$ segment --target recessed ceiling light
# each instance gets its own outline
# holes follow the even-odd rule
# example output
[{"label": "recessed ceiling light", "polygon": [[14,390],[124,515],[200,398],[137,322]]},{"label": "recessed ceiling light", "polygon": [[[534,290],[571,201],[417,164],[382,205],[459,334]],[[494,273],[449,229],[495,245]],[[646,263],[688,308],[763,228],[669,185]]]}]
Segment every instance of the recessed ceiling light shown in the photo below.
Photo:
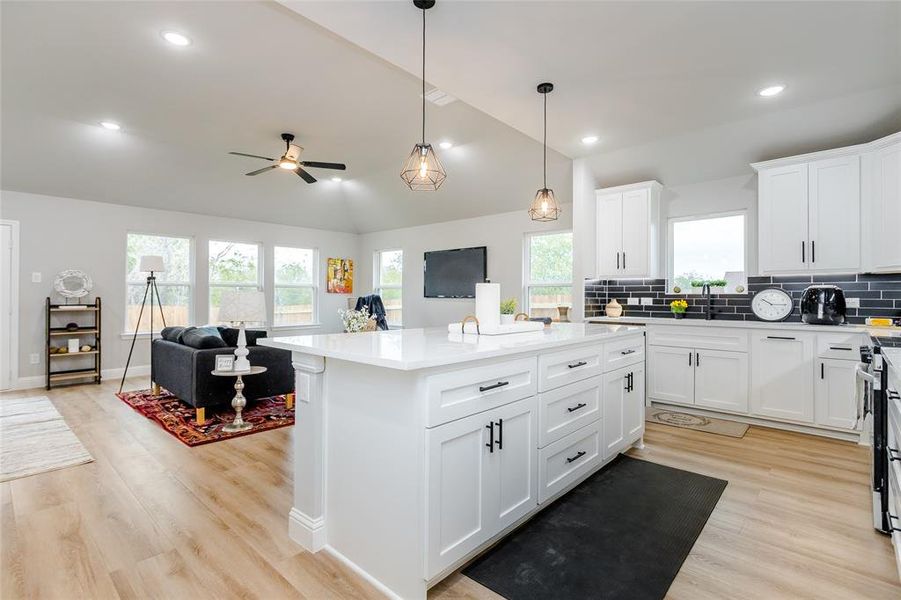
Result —
[{"label": "recessed ceiling light", "polygon": [[101,121],[100,124],[105,129],[113,131],[117,131],[121,129],[121,127],[118,123],[111,121]]},{"label": "recessed ceiling light", "polygon": [[189,46],[192,40],[185,35],[178,32],[172,31],[164,31],[160,33],[164,40],[175,46]]},{"label": "recessed ceiling light", "polygon": [[758,93],[758,95],[764,97],[770,97],[775,96],[782,92],[786,87],[783,85],[774,85],[761,89]]},{"label": "recessed ceiling light", "polygon": [[453,143],[450,141],[443,141],[439,143],[440,148],[446,150],[447,150],[453,147]]},{"label": "recessed ceiling light", "polygon": [[342,181],[342,178],[338,177],[333,177],[332,176],[331,181],[338,183]]},{"label": "recessed ceiling light", "polygon": [[590,136],[586,136],[581,139],[582,143],[586,145],[590,145],[594,144],[599,140],[598,136],[592,135],[588,135]]}]

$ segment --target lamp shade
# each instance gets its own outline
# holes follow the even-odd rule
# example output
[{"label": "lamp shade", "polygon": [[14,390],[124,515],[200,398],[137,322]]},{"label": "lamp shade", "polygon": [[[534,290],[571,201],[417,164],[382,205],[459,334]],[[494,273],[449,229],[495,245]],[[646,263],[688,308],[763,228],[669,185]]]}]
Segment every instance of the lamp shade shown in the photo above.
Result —
[{"label": "lamp shade", "polygon": [[224,291],[221,297],[219,313],[219,320],[225,322],[247,322],[265,324],[267,319],[265,296],[262,291],[253,290],[251,291]]},{"label": "lamp shade", "polygon": [[553,190],[545,188],[538,190],[529,210],[529,214],[532,220],[545,222],[557,220],[561,211],[557,203]]},{"label": "lamp shade", "polygon": [[140,257],[139,271],[144,272],[154,272],[158,273],[165,272],[165,268],[162,256],[152,255],[145,255]]},{"label": "lamp shade", "polygon": [[412,191],[433,191],[438,189],[446,179],[446,173],[437,156],[430,144],[416,144],[405,162],[400,176]]}]

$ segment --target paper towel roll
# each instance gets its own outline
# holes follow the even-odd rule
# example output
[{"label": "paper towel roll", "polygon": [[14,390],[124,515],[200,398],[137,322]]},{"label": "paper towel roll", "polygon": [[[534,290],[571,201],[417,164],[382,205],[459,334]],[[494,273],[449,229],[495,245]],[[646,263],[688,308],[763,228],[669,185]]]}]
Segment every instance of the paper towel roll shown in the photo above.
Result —
[{"label": "paper towel roll", "polygon": [[491,330],[496,329],[500,324],[500,284],[494,283],[477,283],[475,292],[476,300],[475,314],[482,329]]}]

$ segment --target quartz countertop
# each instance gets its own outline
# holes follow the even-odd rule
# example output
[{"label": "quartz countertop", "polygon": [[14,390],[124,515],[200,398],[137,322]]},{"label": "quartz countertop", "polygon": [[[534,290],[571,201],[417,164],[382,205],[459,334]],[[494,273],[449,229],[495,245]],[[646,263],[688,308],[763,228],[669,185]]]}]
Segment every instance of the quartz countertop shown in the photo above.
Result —
[{"label": "quartz countertop", "polygon": [[[634,317],[624,316],[615,318],[611,317],[593,317],[585,320],[590,323],[617,324],[642,324],[690,326],[703,327],[717,327],[784,330],[821,332],[852,332],[869,333],[875,335],[884,335],[896,328],[888,329],[871,328],[864,325],[853,325],[849,324],[837,325],[812,325],[797,321],[790,321],[774,322],[715,319],[708,320],[695,318],[676,319],[672,317]],[[884,333],[874,333],[880,331]]]},{"label": "quartz countertop", "polygon": [[307,335],[259,339],[257,344],[318,356],[401,370],[414,370],[463,363],[533,351],[557,348],[582,343],[643,334],[644,328],[624,324],[596,325],[581,323],[557,323],[541,331],[503,335],[482,335],[449,333],[446,328],[408,329],[372,332]]}]

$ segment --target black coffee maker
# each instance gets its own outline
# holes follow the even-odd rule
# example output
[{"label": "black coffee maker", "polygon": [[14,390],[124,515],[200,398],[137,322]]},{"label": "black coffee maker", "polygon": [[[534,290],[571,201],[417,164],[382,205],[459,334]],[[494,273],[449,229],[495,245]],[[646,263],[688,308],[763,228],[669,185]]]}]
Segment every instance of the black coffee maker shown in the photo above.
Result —
[{"label": "black coffee maker", "polygon": [[845,322],[846,304],[843,289],[833,285],[814,285],[806,288],[802,294],[800,302],[800,309],[802,321],[809,324],[832,325],[839,325]]}]

